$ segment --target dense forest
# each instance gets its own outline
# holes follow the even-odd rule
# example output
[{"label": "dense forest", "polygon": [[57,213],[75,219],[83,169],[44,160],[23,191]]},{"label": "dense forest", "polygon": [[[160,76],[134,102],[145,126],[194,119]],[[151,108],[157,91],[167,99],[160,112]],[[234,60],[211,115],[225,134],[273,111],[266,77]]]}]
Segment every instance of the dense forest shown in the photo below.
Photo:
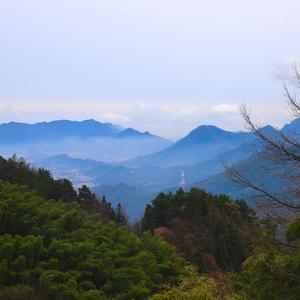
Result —
[{"label": "dense forest", "polygon": [[[144,299],[155,292],[161,284],[175,284],[185,261],[176,254],[174,247],[147,232],[139,238],[124,227],[117,224],[118,219],[118,209],[113,210],[114,221],[103,223],[100,209],[88,214],[81,207],[86,198],[91,196],[86,188],[79,189],[77,197],[64,202],[64,188],[51,178],[50,174],[41,170],[35,171],[25,164],[23,160],[17,161],[13,158],[5,164],[10,180],[2,178],[0,185],[0,282],[1,287],[0,299]],[[42,183],[50,181],[52,185],[53,193],[59,198],[47,199],[40,196],[41,193],[51,191]],[[11,181],[17,182],[20,178],[17,174],[21,168],[23,172],[22,179],[28,178],[27,186],[8,182]],[[41,185],[34,184],[35,190],[29,189],[33,176]],[[14,166],[8,173],[10,164]],[[65,185],[70,188],[69,182]]]},{"label": "dense forest", "polygon": [[18,159],[14,156],[10,159],[0,158],[0,299],[14,300],[19,299],[148,299],[229,299],[299,299],[300,291],[300,253],[298,240],[300,236],[300,219],[295,215],[283,232],[272,218],[258,218],[253,210],[243,201],[234,201],[226,196],[215,196],[198,189],[191,189],[188,193],[180,189],[174,194],[160,194],[146,208],[140,226],[128,224],[126,214],[120,204],[114,209],[105,197],[98,199],[87,186],[83,186],[76,191],[68,180],[55,180],[47,169],[33,169],[24,159]]},{"label": "dense forest", "polygon": [[90,214],[98,213],[100,220],[104,223],[112,220],[119,224],[126,225],[127,219],[125,212],[120,204],[114,209],[109,201],[106,201],[104,196],[100,199],[96,197],[86,185],[84,185],[76,191],[74,189],[71,182],[66,179],[54,179],[49,171],[43,168],[36,169],[31,167],[22,157],[18,159],[15,155],[7,160],[0,156],[0,178],[1,180],[20,185],[26,185],[30,190],[34,190],[38,195],[46,199],[56,200],[58,202],[78,204],[80,208]]},{"label": "dense forest", "polygon": [[254,211],[248,207],[244,201],[238,201],[234,202],[226,196],[214,196],[198,189],[194,188],[186,193],[181,189],[175,194],[160,194],[157,198],[153,200],[151,205],[147,205],[144,216],[142,220],[142,228],[144,231],[149,230],[155,234],[161,236],[169,242],[175,245],[178,250],[202,272],[216,272],[220,270],[227,271],[236,271],[241,269],[242,264],[249,255],[251,251],[251,244],[245,239],[243,234],[253,225],[256,219]]}]

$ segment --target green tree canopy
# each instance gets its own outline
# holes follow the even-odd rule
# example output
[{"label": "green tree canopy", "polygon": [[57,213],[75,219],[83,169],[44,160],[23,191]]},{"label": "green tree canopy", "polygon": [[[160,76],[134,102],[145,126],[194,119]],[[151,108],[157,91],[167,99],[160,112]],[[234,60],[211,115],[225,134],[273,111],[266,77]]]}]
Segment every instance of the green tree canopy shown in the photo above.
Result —
[{"label": "green tree canopy", "polygon": [[42,199],[36,192],[29,191],[27,187],[0,182],[0,294],[17,294],[18,287],[22,287],[26,295],[36,294],[48,299],[145,299],[157,290],[160,284],[175,283],[183,263],[182,259],[177,256],[173,247],[164,242],[159,238],[146,233],[140,238],[129,232],[125,227],[117,226],[113,223],[102,224],[82,211],[76,205]]}]

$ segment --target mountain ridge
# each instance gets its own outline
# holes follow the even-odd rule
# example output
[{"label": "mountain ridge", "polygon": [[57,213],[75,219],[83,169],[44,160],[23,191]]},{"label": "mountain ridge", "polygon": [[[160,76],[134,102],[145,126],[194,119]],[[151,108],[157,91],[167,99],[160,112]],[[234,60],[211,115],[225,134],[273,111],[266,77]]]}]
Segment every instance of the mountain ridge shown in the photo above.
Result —
[{"label": "mountain ridge", "polygon": [[141,136],[157,138],[170,142],[169,140],[152,134],[147,131],[144,133],[132,128],[122,128],[121,126],[110,123],[104,123],[91,119],[80,121],[75,121],[63,119],[61,120],[57,120],[46,122],[29,123],[19,122],[9,122],[0,124],[0,139],[1,143],[30,142],[39,140],[63,138],[68,136],[85,138],[96,137],[128,137],[132,136],[136,137]]},{"label": "mountain ridge", "polygon": [[156,153],[135,158],[127,162],[127,165],[132,167],[153,165],[166,167],[179,166],[186,166],[200,163],[215,156],[224,152],[232,150],[237,147],[253,138],[253,134],[249,132],[233,132],[224,130],[212,125],[201,125],[196,128],[172,145]]},{"label": "mountain ridge", "polygon": [[15,122],[0,124],[0,135],[1,155],[8,157],[15,153],[25,157],[31,161],[37,161],[63,153],[66,153],[73,157],[111,162],[123,161],[144,154],[154,153],[167,147],[173,143],[169,140],[152,134],[148,132],[141,132],[132,128],[125,128],[109,123],[103,123],[91,119],[81,121],[61,120],[57,120],[49,122],[39,122],[34,124]]}]

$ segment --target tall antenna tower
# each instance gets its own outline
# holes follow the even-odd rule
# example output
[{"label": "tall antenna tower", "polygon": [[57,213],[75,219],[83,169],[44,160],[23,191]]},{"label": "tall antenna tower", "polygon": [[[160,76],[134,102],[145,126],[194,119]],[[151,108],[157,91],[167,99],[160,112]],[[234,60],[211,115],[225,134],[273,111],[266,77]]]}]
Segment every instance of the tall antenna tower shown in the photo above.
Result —
[{"label": "tall antenna tower", "polygon": [[182,189],[184,187],[186,183],[185,176],[185,172],[186,171],[182,170],[180,172],[180,181],[179,185]]}]

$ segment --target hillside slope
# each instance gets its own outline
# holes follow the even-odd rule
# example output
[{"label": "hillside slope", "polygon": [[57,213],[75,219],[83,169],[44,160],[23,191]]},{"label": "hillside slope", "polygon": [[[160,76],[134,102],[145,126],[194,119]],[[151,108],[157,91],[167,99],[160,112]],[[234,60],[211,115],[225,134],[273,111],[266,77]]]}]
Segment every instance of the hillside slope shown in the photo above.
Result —
[{"label": "hillside slope", "polygon": [[181,166],[188,166],[198,164],[221,154],[229,151],[251,140],[254,136],[250,133],[244,132],[232,132],[226,131],[214,126],[202,125],[191,131],[188,135],[181,139],[173,145],[159,152],[134,159],[126,163],[126,165],[135,167],[146,166],[158,166],[162,167]]}]

